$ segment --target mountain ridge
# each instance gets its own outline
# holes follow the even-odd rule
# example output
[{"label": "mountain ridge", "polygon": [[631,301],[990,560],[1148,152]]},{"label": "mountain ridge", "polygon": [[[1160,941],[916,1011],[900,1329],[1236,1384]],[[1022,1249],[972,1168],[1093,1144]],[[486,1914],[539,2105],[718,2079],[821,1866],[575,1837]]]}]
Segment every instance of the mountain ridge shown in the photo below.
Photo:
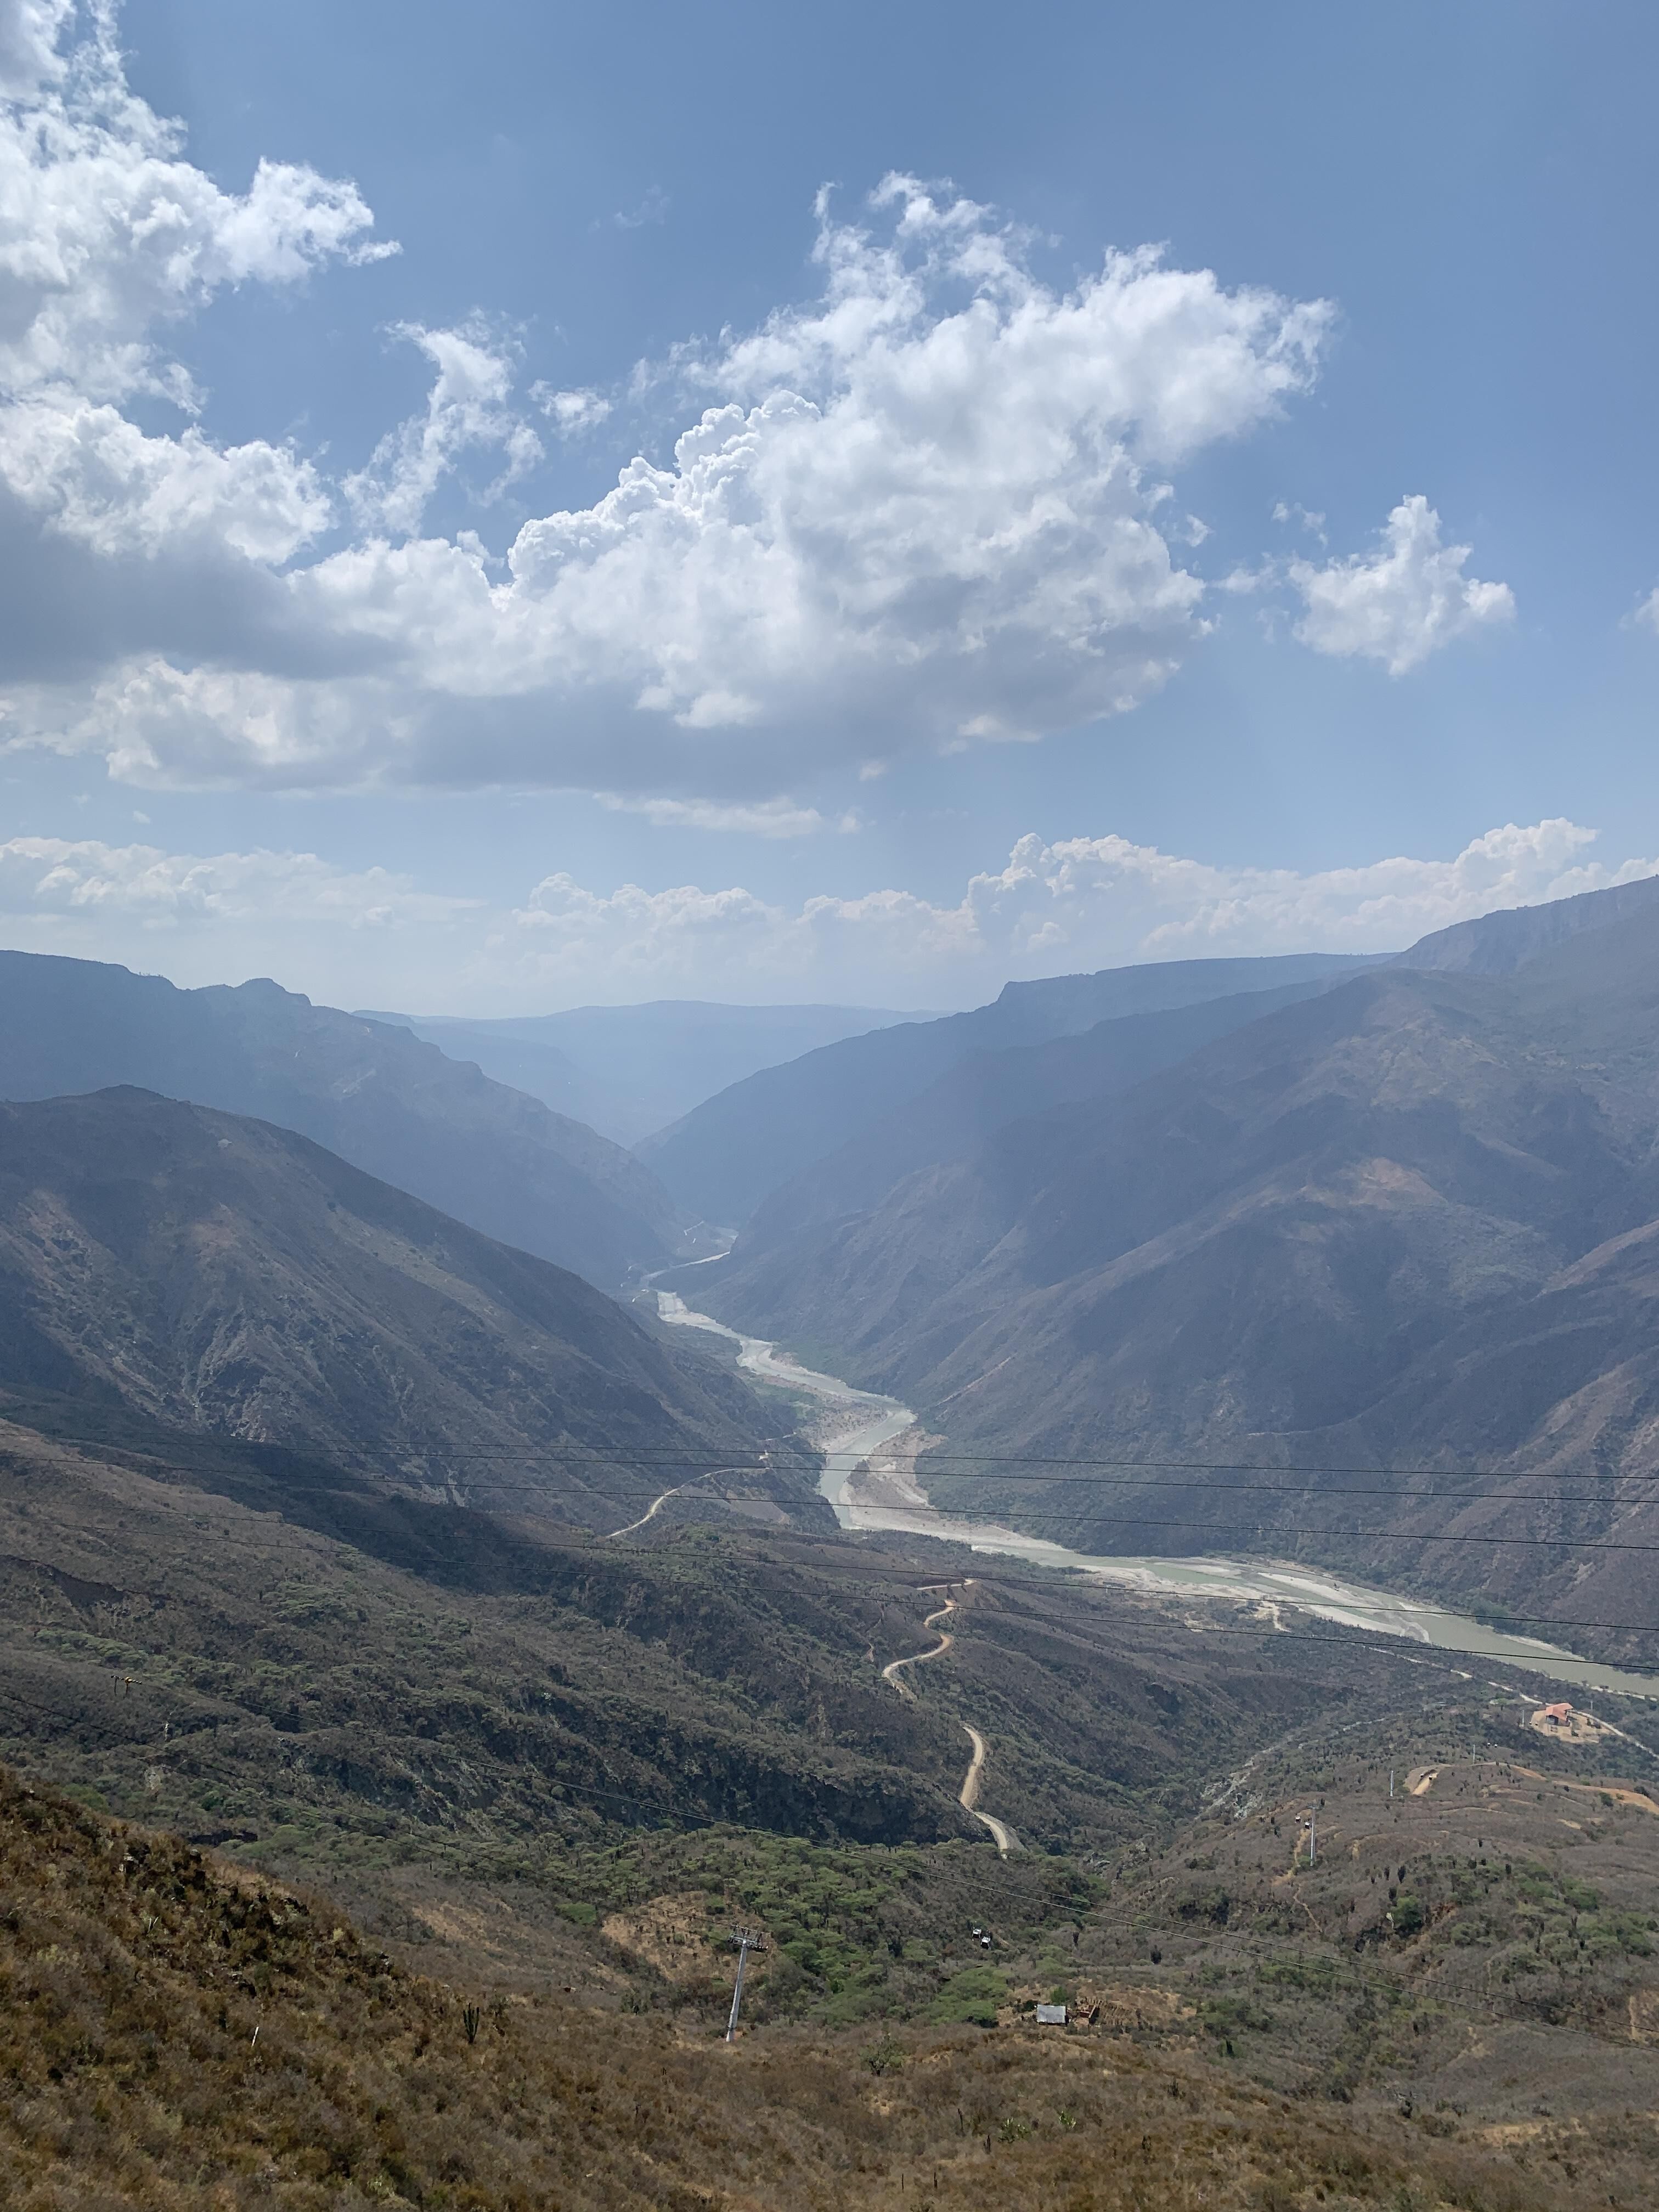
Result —
[{"label": "mountain ridge", "polygon": [[934,1018],[923,1013],[817,1004],[752,1006],[693,1000],[659,1000],[634,1006],[578,1007],[551,1015],[492,1019],[366,1012],[362,1018],[405,1026],[454,1057],[469,1058],[494,1079],[529,1092],[625,1146],[638,1143],[693,1110],[703,1100],[765,1066],[780,1064],[826,1043],[884,1026]]},{"label": "mountain ridge", "polygon": [[1322,978],[1179,1007],[1124,1015],[1038,1042],[970,1054],[838,1150],[810,1164],[767,1195],[745,1224],[734,1251],[739,1262],[809,1226],[868,1209],[907,1174],[963,1158],[1006,1122],[1025,1118],[1034,1093],[1053,1107],[1107,1098],[1129,1088],[1161,1066],[1184,1059],[1206,1041],[1328,988]]},{"label": "mountain ridge", "polygon": [[708,1221],[739,1226],[772,1191],[926,1089],[975,1052],[1030,1044],[1087,1030],[1101,1020],[1199,1004],[1237,990],[1305,981],[1370,964],[1362,956],[1290,955],[1245,959],[1150,963],[1033,982],[1011,982],[987,1006],[927,1023],[906,1023],[830,1045],[733,1085],[635,1148],[684,1207]]},{"label": "mountain ridge", "polygon": [[560,1519],[614,1527],[641,1513],[683,1462],[690,1473],[726,1456],[755,1471],[743,1480],[758,1497],[781,1496],[809,1522],[823,1517],[809,1466],[745,1387],[683,1346],[660,1339],[583,1279],[483,1235],[276,1125],[126,1089],[0,1108],[0,1385],[121,1403],[164,1424],[289,1447],[428,1494],[555,1511]]},{"label": "mountain ridge", "polygon": [[[1623,1480],[1648,1471],[1659,1403],[1659,1357],[1650,1346],[1659,1193],[1659,901],[1644,892],[1604,924],[1557,930],[1555,943],[1504,973],[1389,964],[1242,1026],[1115,1099],[1065,1106],[1005,1125],[969,1156],[905,1177],[872,1208],[708,1271],[696,1301],[732,1324],[837,1355],[849,1379],[905,1397],[945,1444],[919,1468],[937,1504],[994,1515],[1093,1551],[1224,1551],[1237,1543],[1589,1622],[1645,1619],[1636,1554],[1575,1548],[1659,1538],[1659,1513]],[[951,1472],[951,1449],[1020,1456],[1087,1455],[1125,1462],[1380,1467],[1603,1474],[1613,1496],[1513,1508],[1486,1481],[1465,1504],[1353,1503],[1333,1477],[1326,1494],[1267,1500],[1212,1479],[1113,1489],[966,1482]]]},{"label": "mountain ridge", "polygon": [[1659,896],[1659,877],[1651,876],[1626,884],[1523,907],[1495,910],[1428,934],[1389,961],[1390,965],[1490,975],[1510,973],[1585,931],[1595,931],[1644,913]]},{"label": "mountain ridge", "polygon": [[640,1268],[665,1265],[682,1248],[678,1217],[670,1197],[632,1153],[405,1031],[323,1007],[267,980],[182,992],[162,976],[140,976],[118,965],[0,951],[0,1097],[22,1101],[129,1085],[286,1126],[472,1226],[613,1289]]}]

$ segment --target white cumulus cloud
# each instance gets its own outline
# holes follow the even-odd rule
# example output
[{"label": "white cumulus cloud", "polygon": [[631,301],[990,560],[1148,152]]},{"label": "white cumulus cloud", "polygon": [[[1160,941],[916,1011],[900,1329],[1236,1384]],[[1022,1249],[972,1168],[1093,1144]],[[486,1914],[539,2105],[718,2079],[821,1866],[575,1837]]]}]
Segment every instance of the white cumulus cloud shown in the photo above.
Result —
[{"label": "white cumulus cloud", "polygon": [[544,382],[531,386],[531,398],[552,423],[557,434],[563,438],[577,437],[600,426],[612,413],[612,403],[592,388],[556,389]]},{"label": "white cumulus cloud", "polygon": [[[981,204],[904,177],[890,179],[856,221],[820,207],[814,295],[749,331],[681,348],[633,384],[633,404],[673,414],[679,434],[665,456],[635,455],[594,505],[526,521],[500,564],[470,532],[429,532],[432,495],[466,459],[489,460],[485,501],[533,469],[543,447],[515,398],[519,350],[483,322],[398,328],[431,363],[428,402],[343,479],[277,441],[222,449],[188,426],[169,435],[130,411],[137,400],[198,404],[169,335],[228,285],[291,282],[329,260],[380,253],[357,188],[295,165],[263,161],[245,193],[222,191],[124,81],[110,8],[0,0],[0,541],[9,534],[34,595],[0,638],[10,740],[103,751],[118,772],[159,781],[537,783],[744,805],[799,787],[805,771],[999,738],[1029,738],[1128,709],[1160,686],[1204,630],[1202,581],[1182,561],[1202,530],[1170,502],[1168,474],[1215,442],[1249,433],[1311,384],[1330,320],[1328,308],[1164,265],[1155,252],[1113,253],[1064,289],[1038,273],[1032,241]],[[600,391],[532,388],[526,398],[559,435],[593,434],[617,403]],[[356,534],[319,556],[316,542],[345,515]]]},{"label": "white cumulus cloud", "polygon": [[258,441],[229,448],[214,446],[192,426],[177,436],[146,434],[112,404],[64,405],[49,394],[0,409],[0,477],[33,516],[46,523],[56,536],[76,542],[103,559],[190,551],[258,562],[281,563],[328,525],[331,503],[314,467],[288,448]]},{"label": "white cumulus cloud", "polygon": [[60,81],[64,66],[58,47],[74,10],[74,0],[0,0],[0,97],[9,99],[37,94],[42,87]]},{"label": "white cumulus cloud", "polygon": [[1560,819],[1493,829],[1446,860],[1396,856],[1349,867],[1307,872],[1216,866],[1114,836],[1018,840],[1004,867],[973,876],[956,902],[932,902],[896,888],[850,898],[816,894],[793,906],[767,902],[739,886],[715,891],[684,884],[653,892],[631,884],[599,894],[562,872],[547,878],[513,915],[513,933],[496,951],[502,976],[517,972],[521,994],[537,977],[548,1000],[603,976],[618,996],[683,989],[753,995],[770,990],[884,990],[934,1002],[990,997],[1007,978],[1079,972],[1138,961],[1318,950],[1362,952],[1401,949],[1424,934],[1498,908],[1539,902],[1654,874],[1659,860],[1633,858],[1607,866],[1589,857],[1595,831]]},{"label": "white cumulus cloud", "polygon": [[655,827],[682,828],[757,836],[770,839],[791,839],[820,833],[831,828],[848,834],[860,826],[856,814],[849,812],[831,820],[817,809],[783,798],[744,804],[723,804],[702,799],[685,800],[660,796],[631,797],[601,792],[595,795],[609,810],[641,814]]},{"label": "white cumulus cloud", "polygon": [[[182,666],[293,659],[296,624],[277,570],[327,525],[336,502],[319,468],[285,442],[256,440],[224,449],[191,424],[201,397],[169,342],[220,291],[251,282],[289,285],[331,260],[361,260],[392,249],[367,241],[371,216],[356,188],[298,166],[262,161],[245,192],[227,192],[184,156],[180,132],[131,94],[122,73],[111,0],[0,0],[0,560],[7,574],[8,621],[0,629],[0,681],[86,685],[137,654],[173,653]],[[161,401],[182,411],[183,427],[172,435],[134,419],[132,406]],[[88,703],[72,690],[41,703],[46,726],[58,730]],[[11,734],[27,738],[33,727],[26,696]]]},{"label": "white cumulus cloud", "polygon": [[259,972],[343,1005],[417,1005],[429,1011],[536,1012],[583,1001],[683,995],[763,1000],[784,994],[939,1006],[983,1002],[1008,979],[1080,972],[1138,961],[1318,950],[1381,952],[1492,908],[1537,902],[1654,874],[1659,860],[1597,861],[1593,830],[1561,819],[1492,829],[1448,858],[1390,857],[1338,869],[1305,872],[1224,866],[1111,836],[1018,840],[1003,866],[972,876],[955,897],[930,900],[899,888],[848,896],[825,891],[771,899],[740,884],[592,887],[565,871],[550,873],[518,900],[457,896],[383,869],[344,870],[305,852],[176,854],[157,846],[30,836],[0,844],[0,915],[14,945],[166,968],[178,981],[208,981]]},{"label": "white cumulus cloud", "polygon": [[1262,293],[1225,293],[1208,274],[1167,271],[1150,255],[1115,258],[1069,295],[1054,294],[1028,271],[1020,241],[971,203],[935,200],[910,185],[880,196],[884,236],[826,221],[818,243],[824,298],[672,365],[673,384],[726,395],[676,441],[669,467],[636,457],[595,506],[526,522],[509,551],[506,582],[462,571],[460,549],[438,541],[361,545],[298,574],[292,587],[311,619],[333,635],[403,643],[398,670],[364,680],[359,720],[374,746],[318,760],[295,715],[292,775],[501,777],[613,787],[620,765],[635,787],[773,793],[811,766],[977,738],[1030,736],[1129,708],[1160,684],[1201,629],[1200,580],[1176,564],[1156,521],[1163,489],[1148,471],[1261,421],[1310,379],[1326,317]]},{"label": "white cumulus cloud", "polygon": [[344,487],[356,514],[368,526],[406,537],[418,530],[428,503],[439,484],[469,449],[501,450],[506,465],[483,496],[494,497],[543,457],[540,440],[511,405],[516,349],[503,344],[479,318],[459,328],[434,330],[415,325],[399,325],[392,335],[416,344],[435,371],[425,410],[381,440],[367,470],[348,477]]},{"label": "white cumulus cloud", "polygon": [[121,399],[138,390],[190,400],[188,375],[157,349],[158,331],[201,308],[219,288],[247,281],[292,282],[329,257],[388,250],[363,245],[371,215],[354,185],[323,179],[307,167],[262,161],[246,194],[228,194],[182,155],[180,133],[131,93],[122,73],[112,8],[87,9],[84,37],[65,49],[59,44],[76,22],[77,9],[6,0],[0,6],[0,384],[8,394],[52,392],[67,403]]},{"label": "white cumulus cloud", "polygon": [[204,857],[173,854],[149,845],[112,846],[101,841],[21,837],[0,843],[0,915],[92,917],[147,929],[268,921],[278,931],[295,924],[367,928],[453,921],[480,902],[422,892],[406,878],[377,867],[358,872],[339,870],[313,854],[259,850]]},{"label": "white cumulus cloud", "polygon": [[1441,647],[1475,633],[1512,623],[1516,605],[1508,584],[1475,580],[1462,573],[1474,549],[1442,544],[1440,516],[1422,495],[1408,495],[1390,513],[1376,551],[1316,567],[1304,561],[1293,561],[1288,572],[1305,609],[1295,629],[1298,639],[1322,654],[1378,659],[1396,677],[1410,672]]},{"label": "white cumulus cloud", "polygon": [[1162,958],[1310,950],[1364,951],[1403,947],[1421,935],[1494,909],[1539,902],[1644,877],[1659,863],[1634,858],[1608,867],[1589,858],[1595,831],[1558,817],[1525,827],[1510,824],[1487,831],[1448,860],[1395,856],[1342,868],[1310,872],[1215,866],[1110,836],[1046,842],[1029,836],[1018,842],[1004,871],[974,878],[962,907],[987,946],[999,945],[1015,958],[1037,950],[1053,967],[1097,967],[1102,957]]}]

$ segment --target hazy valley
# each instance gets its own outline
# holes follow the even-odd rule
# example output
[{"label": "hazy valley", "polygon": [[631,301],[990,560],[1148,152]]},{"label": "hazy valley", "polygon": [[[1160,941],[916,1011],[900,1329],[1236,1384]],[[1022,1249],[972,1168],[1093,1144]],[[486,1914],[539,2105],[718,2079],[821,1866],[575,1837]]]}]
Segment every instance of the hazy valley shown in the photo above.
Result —
[{"label": "hazy valley", "polygon": [[[659,1312],[659,1289],[917,1414],[885,1449],[930,1505],[1105,1553],[1255,1554],[1462,1602],[1640,1671],[1653,1668],[1650,1255],[1659,1220],[1659,898],[1640,885],[1450,930],[1390,961],[1186,962],[1012,988],[979,1012],[835,1034],[712,1090],[632,1153],[397,1023],[319,1009],[268,985],[187,994],[123,970],[8,955],[0,1161],[0,1734],[12,2101],[0,2137],[31,2207],[270,2205],[963,2203],[1061,2189],[1076,2206],[1639,2203],[1659,2110],[1659,1734],[1649,1703],[1551,1686],[1514,1656],[1473,1659],[1350,1625],[1327,1602],[1211,1597],[1048,1571],[939,1538],[848,1528],[834,1473],[873,1406]],[[738,2044],[721,2051],[736,1933],[758,1933]],[[695,2150],[643,2123],[665,2094],[697,2114]],[[729,1066],[729,1034],[675,1062],[684,1087]],[[649,1009],[647,1038],[696,1031],[690,1009]]]},{"label": "hazy valley", "polygon": [[613,1288],[635,1267],[662,1265],[680,1249],[676,1208],[653,1177],[628,1152],[523,1091],[492,1081],[475,1066],[449,1057],[404,1028],[321,1007],[267,981],[181,992],[162,978],[100,963],[0,952],[0,1019],[5,1040],[4,1097],[29,1100],[128,1085],[288,1127],[473,1226]]},{"label": "hazy valley", "polygon": [[[967,1146],[947,1115],[933,1160],[914,1159],[881,1194],[847,1152],[787,1182],[760,1205],[727,1261],[697,1273],[696,1297],[722,1319],[796,1343],[857,1382],[905,1397],[934,1441],[920,1466],[938,1502],[1014,1521],[1094,1550],[1180,1553],[1246,1547],[1314,1558],[1583,1623],[1644,1621],[1641,1546],[1655,1537],[1646,1486],[1654,1385],[1644,1272],[1654,1212],[1659,908],[1640,884],[1546,910],[1549,921],[1500,915],[1243,1022],[1249,998],[1202,1009],[1213,1036],[1176,1066],[1127,1083],[1110,1049],[1121,1022],[1096,1030],[1093,1094],[1048,1104],[1052,1047],[1036,1048],[1024,1092],[1001,1073],[998,1124]],[[1510,1478],[1534,1477],[1521,1506]],[[836,1213],[837,1188],[863,1201]]]}]

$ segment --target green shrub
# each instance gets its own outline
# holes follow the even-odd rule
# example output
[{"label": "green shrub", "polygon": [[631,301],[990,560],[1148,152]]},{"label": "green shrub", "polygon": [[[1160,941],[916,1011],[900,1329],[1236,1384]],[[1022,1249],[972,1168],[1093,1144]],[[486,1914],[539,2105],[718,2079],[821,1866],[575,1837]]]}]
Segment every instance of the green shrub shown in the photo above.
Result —
[{"label": "green shrub", "polygon": [[927,2019],[939,2024],[959,2023],[995,2026],[999,2007],[1008,1999],[1007,1978],[994,1968],[979,1966],[957,1972],[943,1986],[927,2011]]}]

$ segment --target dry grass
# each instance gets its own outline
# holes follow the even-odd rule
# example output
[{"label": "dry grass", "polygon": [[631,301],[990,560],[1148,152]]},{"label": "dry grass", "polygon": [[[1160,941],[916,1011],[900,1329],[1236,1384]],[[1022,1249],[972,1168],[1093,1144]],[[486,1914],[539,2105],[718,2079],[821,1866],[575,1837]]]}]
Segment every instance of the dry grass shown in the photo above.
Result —
[{"label": "dry grass", "polygon": [[1639,2202],[1654,2144],[1645,2121],[1606,2129],[1593,2151],[1582,2130],[1541,2128],[1515,2142],[1446,2142],[1402,2115],[1282,2099],[1173,2040],[1154,2051],[1115,2033],[947,2031],[883,2039],[763,2028],[731,2049],[649,2018],[601,2016],[551,2000],[496,2003],[403,1973],[314,1899],[231,1874],[180,1842],[104,1820],[48,1792],[0,1778],[0,2183],[15,2212],[313,2212],[401,2202],[454,2212],[728,2207],[728,2212],[1054,2204],[1068,2212],[1346,2206],[1539,2212],[1546,2206]]}]

